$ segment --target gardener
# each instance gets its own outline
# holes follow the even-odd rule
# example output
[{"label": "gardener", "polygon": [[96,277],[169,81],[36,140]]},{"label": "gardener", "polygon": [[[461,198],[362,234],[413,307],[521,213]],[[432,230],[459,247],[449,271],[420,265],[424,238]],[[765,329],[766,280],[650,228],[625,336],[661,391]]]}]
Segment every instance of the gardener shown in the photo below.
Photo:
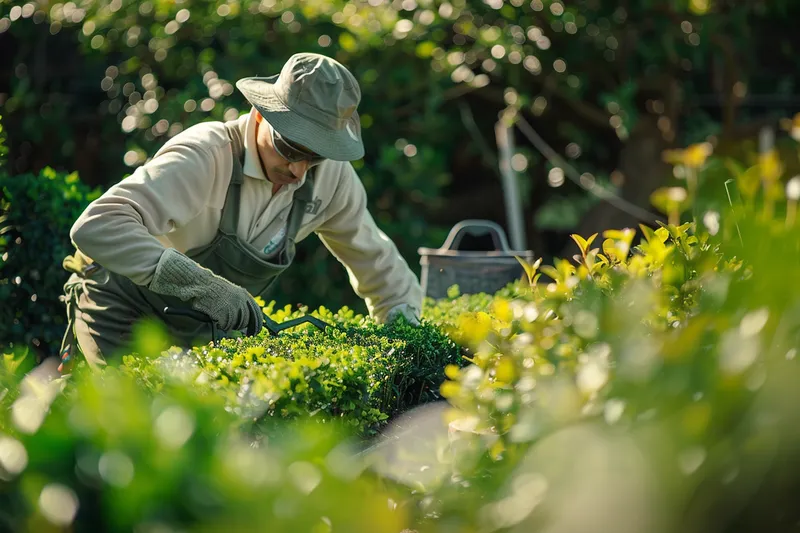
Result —
[{"label": "gardener", "polygon": [[190,127],[167,142],[150,160],[90,204],[73,225],[70,235],[77,252],[64,259],[64,267],[72,273],[64,288],[69,323],[61,347],[62,361],[73,362],[80,352],[93,368],[101,367],[128,345],[134,323],[147,316],[162,320],[172,337],[185,346],[209,339],[209,323],[163,313],[166,306],[191,307],[206,314],[221,330],[256,334],[263,326],[263,313],[254,296],[265,298],[276,277],[293,263],[296,243],[314,232],[347,270],[351,285],[376,320],[387,323],[402,315],[417,325],[422,301],[420,283],[391,240],[379,229],[368,210],[365,190],[350,162],[364,155],[358,111],[361,94],[357,79],[339,62],[318,54],[303,53],[292,56],[277,76],[244,78],[235,84],[252,106],[250,113],[230,122],[205,122]]}]

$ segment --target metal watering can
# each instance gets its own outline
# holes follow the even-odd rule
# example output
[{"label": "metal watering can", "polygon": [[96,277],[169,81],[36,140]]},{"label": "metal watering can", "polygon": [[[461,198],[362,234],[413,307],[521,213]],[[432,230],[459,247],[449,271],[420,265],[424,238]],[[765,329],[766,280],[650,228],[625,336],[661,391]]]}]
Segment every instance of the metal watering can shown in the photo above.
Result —
[{"label": "metal watering can", "polygon": [[[509,283],[521,278],[524,274],[524,270],[517,257],[532,263],[535,254],[530,250],[515,251],[510,249],[505,231],[496,223],[488,220],[468,219],[457,223],[451,230],[444,244],[439,248],[419,248],[421,271],[421,285],[426,296],[436,299],[446,298],[448,287],[457,284],[462,294],[493,293],[503,288]],[[462,244],[466,236],[479,237],[490,237],[494,248],[489,250],[462,249]]]}]

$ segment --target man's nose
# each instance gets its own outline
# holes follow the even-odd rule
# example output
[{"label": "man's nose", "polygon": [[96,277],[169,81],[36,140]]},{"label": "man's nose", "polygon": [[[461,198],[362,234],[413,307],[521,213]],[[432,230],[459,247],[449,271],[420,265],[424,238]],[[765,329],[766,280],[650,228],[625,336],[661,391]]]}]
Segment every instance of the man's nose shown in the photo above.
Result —
[{"label": "man's nose", "polygon": [[298,162],[290,163],[289,168],[290,172],[298,179],[302,178],[302,177],[306,172],[308,170],[309,164],[307,161],[300,161]]}]

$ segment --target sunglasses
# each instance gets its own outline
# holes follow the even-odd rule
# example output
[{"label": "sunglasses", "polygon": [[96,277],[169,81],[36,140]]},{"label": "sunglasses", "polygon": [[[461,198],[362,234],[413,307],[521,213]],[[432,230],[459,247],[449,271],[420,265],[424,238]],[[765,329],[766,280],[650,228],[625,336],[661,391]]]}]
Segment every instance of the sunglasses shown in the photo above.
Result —
[{"label": "sunglasses", "polygon": [[307,149],[292,142],[284,137],[273,128],[271,128],[271,134],[273,146],[277,153],[284,159],[291,163],[297,162],[306,161],[312,166],[321,163],[325,158]]}]

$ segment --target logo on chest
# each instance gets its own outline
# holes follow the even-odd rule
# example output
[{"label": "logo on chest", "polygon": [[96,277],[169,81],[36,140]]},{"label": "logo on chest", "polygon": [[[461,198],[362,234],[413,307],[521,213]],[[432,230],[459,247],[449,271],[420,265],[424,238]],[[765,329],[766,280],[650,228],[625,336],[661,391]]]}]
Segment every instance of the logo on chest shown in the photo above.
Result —
[{"label": "logo on chest", "polygon": [[263,250],[264,255],[269,255],[276,251],[280,246],[286,234],[286,227],[284,226],[279,229],[279,230],[266,245]]},{"label": "logo on chest", "polygon": [[315,197],[313,201],[306,203],[305,209],[305,213],[314,215],[318,214],[319,210],[321,206],[321,200],[319,197]]}]

